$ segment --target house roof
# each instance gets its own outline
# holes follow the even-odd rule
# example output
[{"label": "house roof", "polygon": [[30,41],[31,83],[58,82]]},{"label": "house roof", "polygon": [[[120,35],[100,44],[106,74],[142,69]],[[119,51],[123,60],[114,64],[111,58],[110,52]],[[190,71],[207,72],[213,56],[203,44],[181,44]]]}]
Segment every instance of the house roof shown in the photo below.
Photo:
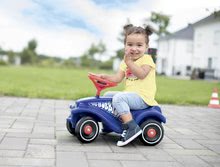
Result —
[{"label": "house roof", "polygon": [[193,35],[194,31],[192,26],[190,23],[187,27],[176,32],[165,36],[159,38],[159,40],[165,40],[174,38],[177,39],[175,38],[184,39],[193,39]]},{"label": "house roof", "polygon": [[193,27],[208,23],[212,21],[220,21],[220,11],[217,11],[213,13],[207,17],[200,20],[192,24],[189,24],[187,27],[180,30],[171,34],[164,36],[159,38],[158,40],[165,40],[174,38],[176,39],[180,38],[178,39],[193,39],[194,29]]},{"label": "house roof", "polygon": [[199,25],[208,23],[212,21],[220,21],[220,11],[216,11],[210,15],[209,16],[194,23],[193,26],[198,26]]}]

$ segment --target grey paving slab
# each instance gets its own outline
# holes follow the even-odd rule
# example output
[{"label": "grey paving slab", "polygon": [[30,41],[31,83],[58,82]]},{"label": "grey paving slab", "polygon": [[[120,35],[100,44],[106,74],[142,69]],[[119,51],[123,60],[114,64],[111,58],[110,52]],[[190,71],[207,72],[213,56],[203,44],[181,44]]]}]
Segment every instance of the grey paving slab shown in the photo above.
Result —
[{"label": "grey paving slab", "polygon": [[87,144],[83,144],[66,131],[65,123],[66,119],[69,114],[69,104],[73,101],[67,100],[37,99],[14,97],[0,97],[0,167],[14,166],[17,167],[35,167],[39,166],[50,167],[64,167],[73,166],[90,167],[113,166],[117,167],[150,166],[156,167],[167,166],[174,166],[178,167],[187,166],[209,166],[214,167],[220,166],[220,110],[197,106],[185,106],[161,105],[163,113],[167,117],[167,122],[164,126],[165,134],[164,138],[161,143],[153,147],[145,146],[137,140],[123,148],[115,146],[119,135],[113,133],[106,135],[99,135],[93,143]]},{"label": "grey paving slab", "polygon": [[89,160],[88,162],[90,167],[122,167],[122,163],[121,165],[120,161],[110,160]]},{"label": "grey paving slab", "polygon": [[48,159],[32,158],[12,158],[4,157],[0,157],[0,165],[4,166],[8,165],[9,166],[16,166],[14,165],[21,166],[32,166],[39,167],[48,166],[52,166],[50,167],[54,166],[55,162],[55,160],[53,159]]},{"label": "grey paving slab", "polygon": [[38,158],[53,158],[54,160],[55,156],[55,147],[50,145],[46,145],[34,144],[29,144],[25,154],[25,157]]},{"label": "grey paving slab", "polygon": [[0,153],[0,157],[23,157],[25,153],[25,150],[2,150],[1,148]]},{"label": "grey paving slab", "polygon": [[139,166],[144,167],[163,167],[161,166],[168,167],[184,167],[181,163],[177,162],[160,162],[152,161],[146,160],[148,161],[123,161],[121,162],[123,166],[124,167],[138,167],[136,166],[141,167]]},{"label": "grey paving slab", "polygon": [[8,150],[25,150],[28,143],[28,138],[19,138],[9,137],[5,137],[2,141],[0,145],[0,151],[1,149]]},{"label": "grey paving slab", "polygon": [[83,167],[87,167],[89,166],[85,152],[57,152],[57,157],[56,155],[57,159],[57,167],[71,167],[76,166]]}]

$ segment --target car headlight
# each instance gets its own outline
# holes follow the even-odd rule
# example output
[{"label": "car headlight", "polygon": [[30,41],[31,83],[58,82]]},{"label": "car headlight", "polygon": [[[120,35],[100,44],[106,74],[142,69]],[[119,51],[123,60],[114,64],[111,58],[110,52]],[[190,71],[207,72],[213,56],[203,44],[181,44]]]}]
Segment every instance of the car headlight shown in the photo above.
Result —
[{"label": "car headlight", "polygon": [[76,108],[76,102],[74,101],[73,103],[69,105],[70,109],[72,109]]}]

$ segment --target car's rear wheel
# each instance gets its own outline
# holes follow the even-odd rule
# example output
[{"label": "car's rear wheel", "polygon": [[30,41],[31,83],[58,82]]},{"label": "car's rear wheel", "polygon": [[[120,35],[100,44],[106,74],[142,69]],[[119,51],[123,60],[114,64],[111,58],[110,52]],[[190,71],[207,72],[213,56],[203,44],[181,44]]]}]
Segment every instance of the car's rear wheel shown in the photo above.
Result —
[{"label": "car's rear wheel", "polygon": [[163,127],[160,122],[159,122],[155,120],[148,120],[144,122],[140,126],[143,131],[139,138],[143,144],[144,143],[146,145],[152,145],[152,146],[157,144],[160,143],[163,138],[164,134],[164,130]]}]

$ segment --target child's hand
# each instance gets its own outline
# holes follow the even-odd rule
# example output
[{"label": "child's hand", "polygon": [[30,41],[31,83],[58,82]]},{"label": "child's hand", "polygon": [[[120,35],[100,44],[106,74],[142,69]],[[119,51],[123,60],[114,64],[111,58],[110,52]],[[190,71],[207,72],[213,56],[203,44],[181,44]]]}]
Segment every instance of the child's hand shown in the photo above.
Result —
[{"label": "child's hand", "polygon": [[99,74],[99,77],[103,79],[107,79],[107,78],[106,74]]},{"label": "child's hand", "polygon": [[93,74],[103,79],[107,79],[107,75],[105,74]]},{"label": "child's hand", "polygon": [[125,49],[125,51],[124,60],[126,64],[133,61],[131,56],[131,52],[130,49]]}]

